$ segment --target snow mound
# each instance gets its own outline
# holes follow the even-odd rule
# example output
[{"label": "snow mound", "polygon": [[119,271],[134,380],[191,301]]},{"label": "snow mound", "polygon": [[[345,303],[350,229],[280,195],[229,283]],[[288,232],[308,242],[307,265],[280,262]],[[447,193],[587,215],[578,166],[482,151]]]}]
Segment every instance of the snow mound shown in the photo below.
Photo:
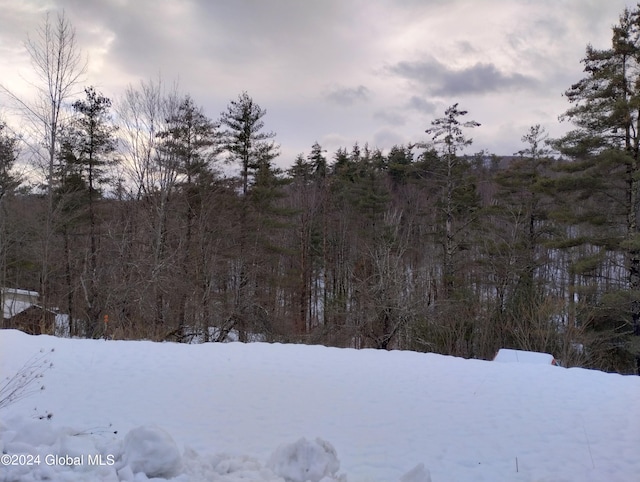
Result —
[{"label": "snow mound", "polygon": [[142,472],[148,477],[155,477],[170,478],[181,472],[182,462],[178,447],[170,435],[159,427],[151,426],[142,426],[132,430],[125,436],[123,461],[125,466],[129,466],[134,474]]},{"label": "snow mound", "polygon": [[[162,428],[152,425],[141,426],[130,430],[122,440],[112,430],[80,431],[67,427],[57,428],[48,420],[32,420],[22,417],[14,417],[0,421],[0,449],[3,465],[0,475],[0,482],[33,482],[43,480],[74,482],[86,481],[123,482],[163,481],[188,482],[346,482],[346,475],[337,475],[340,465],[336,451],[330,443],[319,438],[312,441],[302,438],[295,443],[282,445],[275,450],[265,465],[250,456],[224,454],[202,455],[187,446],[182,455],[172,436]],[[430,482],[429,474],[420,464],[402,478],[400,482]]]},{"label": "snow mound", "polygon": [[314,442],[302,438],[292,444],[281,445],[273,454],[268,463],[269,468],[276,474],[284,478],[286,482],[326,482],[340,479],[335,476],[340,467],[336,451],[330,443],[318,438]]},{"label": "snow mound", "polygon": [[83,480],[118,481],[113,466],[116,462],[116,447],[110,445],[111,441],[105,441],[104,437],[97,437],[93,434],[74,430],[68,427],[54,428],[48,420],[32,420],[21,417],[14,417],[0,423],[0,444],[1,460],[0,482],[27,482],[45,480],[56,480],[73,482]]}]

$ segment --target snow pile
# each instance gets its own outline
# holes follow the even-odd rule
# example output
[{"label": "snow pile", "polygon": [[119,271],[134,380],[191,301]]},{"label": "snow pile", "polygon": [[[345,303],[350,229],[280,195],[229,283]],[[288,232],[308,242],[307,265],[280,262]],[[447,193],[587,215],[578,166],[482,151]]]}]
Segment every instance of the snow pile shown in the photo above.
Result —
[{"label": "snow pile", "polygon": [[284,478],[286,482],[327,482],[337,480],[347,480],[343,478],[335,478],[340,466],[335,449],[331,444],[319,438],[314,441],[308,441],[303,437],[295,443],[281,446],[276,450],[268,462],[268,466],[278,475]]},{"label": "snow pile", "polygon": [[175,442],[167,432],[158,427],[143,426],[131,430],[124,439],[124,451],[123,462],[134,474],[141,472],[149,477],[168,478],[174,477],[181,472],[182,464],[180,452]]},{"label": "snow pile", "polygon": [[494,358],[493,362],[508,363],[527,363],[536,364],[557,365],[557,362],[551,354],[527,351],[501,348]]},{"label": "snow pile", "polygon": [[[177,445],[169,433],[157,426],[140,426],[129,431],[122,442],[114,432],[81,433],[67,428],[54,430],[49,420],[29,420],[15,416],[6,423],[0,423],[0,451],[3,455],[0,477],[1,482],[52,480],[80,481],[89,478],[93,480],[132,482],[171,480],[177,482],[217,481],[222,482],[252,481],[285,482],[346,482],[346,476],[336,474],[340,466],[335,449],[330,443],[318,438],[310,442],[303,438],[294,443],[280,446],[271,456],[265,468],[254,458],[221,454],[204,457],[188,447],[181,456]],[[430,478],[424,478],[422,465],[402,477],[401,482],[430,482]]]},{"label": "snow pile", "polygon": [[67,427],[54,429],[50,421],[44,419],[32,420],[20,417],[14,417],[0,423],[0,438],[1,460],[0,481],[5,482],[19,481],[24,482],[47,480],[58,480],[75,481],[91,479],[98,480],[118,480],[112,467],[115,461],[113,447],[96,438],[91,434],[79,432]]}]

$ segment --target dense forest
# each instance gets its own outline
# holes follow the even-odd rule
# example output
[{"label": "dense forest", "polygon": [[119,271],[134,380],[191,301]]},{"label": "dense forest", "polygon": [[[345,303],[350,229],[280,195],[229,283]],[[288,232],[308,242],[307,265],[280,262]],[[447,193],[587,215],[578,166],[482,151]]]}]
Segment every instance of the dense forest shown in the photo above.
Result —
[{"label": "dense forest", "polygon": [[[550,139],[539,124],[522,133],[522,150],[507,157],[472,151],[473,115],[454,103],[425,129],[431,142],[396,146],[386,152],[361,143],[327,152],[317,142],[282,170],[274,162],[280,153],[276,134],[268,130],[268,112],[244,91],[215,119],[209,118],[194,99],[156,81],[142,81],[114,100],[88,86],[79,98],[71,96],[85,67],[70,24],[64,15],[47,19],[27,47],[41,82],[39,102],[30,104],[3,88],[5,100],[24,109],[32,121],[27,131],[0,124],[0,286],[37,290],[45,309],[70,315],[67,335],[183,341],[222,341],[231,334],[239,339],[324,344],[344,347],[415,350],[490,359],[500,346],[548,352],[566,364],[635,374],[640,365],[640,9],[623,11],[608,50],[586,49],[583,78],[564,92],[570,104],[564,117],[576,127],[561,139]],[[16,169],[27,162],[43,173],[38,181]]]}]

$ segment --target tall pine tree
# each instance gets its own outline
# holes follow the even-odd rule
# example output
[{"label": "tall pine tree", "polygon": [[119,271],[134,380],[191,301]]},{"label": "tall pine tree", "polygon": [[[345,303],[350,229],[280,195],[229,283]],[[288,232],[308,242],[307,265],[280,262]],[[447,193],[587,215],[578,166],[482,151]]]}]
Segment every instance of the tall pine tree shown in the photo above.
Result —
[{"label": "tall pine tree", "polygon": [[432,127],[427,129],[426,133],[431,135],[433,142],[439,153],[439,175],[442,182],[441,207],[444,229],[442,238],[443,260],[443,290],[446,298],[450,297],[455,288],[455,274],[454,257],[460,249],[464,228],[467,224],[466,215],[474,201],[475,189],[466,177],[469,164],[468,160],[460,156],[459,151],[472,144],[472,140],[466,136],[463,130],[480,126],[478,122],[460,120],[469,112],[458,109],[457,103],[446,109],[445,116],[432,121]]},{"label": "tall pine tree", "polygon": [[[638,221],[640,214],[640,7],[625,9],[613,31],[611,48],[600,50],[588,45],[583,63],[586,76],[564,93],[572,105],[563,116],[577,127],[555,143],[556,147],[564,154],[575,160],[566,167],[572,172],[558,182],[558,186],[592,201],[595,211],[581,213],[581,222],[590,222],[592,229],[589,243],[597,258],[604,260],[619,252],[625,257],[626,281],[620,288],[627,309],[625,318],[632,338],[626,347],[636,360],[636,369],[640,374],[640,228]],[[619,220],[624,229],[620,230],[610,224],[612,220]],[[608,214],[606,220],[599,216],[605,209]],[[619,298],[616,304],[624,302]],[[584,263],[575,267],[585,267]]]},{"label": "tall pine tree", "polygon": [[[196,220],[201,214],[206,193],[211,187],[214,176],[212,164],[219,149],[219,138],[216,125],[195,104],[190,96],[186,96],[179,105],[176,111],[166,119],[166,129],[156,134],[161,141],[159,148],[161,155],[174,164],[177,175],[177,188],[185,206],[184,217],[183,238],[180,243],[180,262],[183,280],[174,288],[179,296],[176,333],[179,339],[183,334],[188,321],[193,325],[193,319],[187,320],[187,299],[201,283],[197,278],[201,275],[197,265],[194,265],[194,236]],[[193,296],[193,305],[203,296]]]},{"label": "tall pine tree", "polygon": [[[99,93],[91,86],[85,89],[85,99],[74,102],[73,107],[76,114],[63,140],[60,155],[61,165],[60,170],[64,175],[61,186],[66,182],[66,189],[72,189],[76,198],[79,191],[86,191],[86,208],[89,227],[89,247],[86,266],[81,281],[87,323],[87,335],[92,336],[96,335],[102,308],[102,297],[99,288],[98,257],[99,240],[100,236],[97,204],[102,195],[102,186],[109,182],[109,167],[117,161],[114,155],[116,146],[115,131],[110,118],[111,100]],[[74,188],[69,187],[70,182],[76,183]]]},{"label": "tall pine tree", "polygon": [[[227,155],[229,161],[238,163],[240,168],[240,180],[242,197],[240,211],[238,249],[236,264],[234,313],[232,315],[232,325],[238,329],[240,341],[247,341],[249,325],[257,317],[256,313],[263,313],[258,301],[256,286],[258,271],[262,260],[256,250],[261,221],[253,216],[256,205],[255,201],[261,198],[268,202],[273,194],[272,187],[276,185],[272,161],[279,155],[279,147],[273,140],[275,133],[264,130],[264,117],[267,113],[244,91],[237,100],[231,101],[220,117],[221,129],[221,148]],[[255,196],[249,196],[250,192],[255,186]]]}]

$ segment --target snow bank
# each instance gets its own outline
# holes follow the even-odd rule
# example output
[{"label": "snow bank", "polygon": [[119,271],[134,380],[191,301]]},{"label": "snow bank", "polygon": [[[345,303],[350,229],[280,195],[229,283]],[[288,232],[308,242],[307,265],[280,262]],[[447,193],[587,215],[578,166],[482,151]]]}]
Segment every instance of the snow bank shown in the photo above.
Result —
[{"label": "snow bank", "polygon": [[[182,456],[177,445],[169,433],[157,426],[141,426],[133,429],[121,440],[114,431],[82,432],[64,427],[55,429],[50,420],[33,420],[15,417],[4,422],[0,421],[0,449],[2,460],[0,474],[0,482],[26,482],[46,480],[77,482],[89,480],[111,482],[131,482],[171,480],[175,482],[347,482],[346,475],[337,475],[340,465],[336,451],[330,443],[319,438],[309,441],[303,438],[293,443],[282,445],[275,450],[265,467],[251,457],[225,454],[202,455],[187,447]],[[422,463],[401,478],[399,482],[431,482],[428,472]]]},{"label": "snow bank", "polygon": [[[60,480],[72,482],[90,480],[100,481],[128,482],[172,480],[178,482],[216,481],[223,482],[253,481],[284,482],[346,482],[346,476],[337,476],[340,465],[335,449],[330,443],[318,438],[312,442],[303,438],[294,443],[283,445],[276,449],[265,467],[251,457],[220,454],[206,457],[187,447],[182,455],[170,434],[157,426],[141,426],[129,431],[122,442],[114,432],[87,433],[65,428],[54,429],[49,420],[32,420],[16,417],[4,422],[0,421],[0,449],[2,460],[0,475],[0,482],[27,482],[45,480]],[[400,482],[430,482],[429,478],[422,478],[420,470],[415,469],[403,477]]]}]

